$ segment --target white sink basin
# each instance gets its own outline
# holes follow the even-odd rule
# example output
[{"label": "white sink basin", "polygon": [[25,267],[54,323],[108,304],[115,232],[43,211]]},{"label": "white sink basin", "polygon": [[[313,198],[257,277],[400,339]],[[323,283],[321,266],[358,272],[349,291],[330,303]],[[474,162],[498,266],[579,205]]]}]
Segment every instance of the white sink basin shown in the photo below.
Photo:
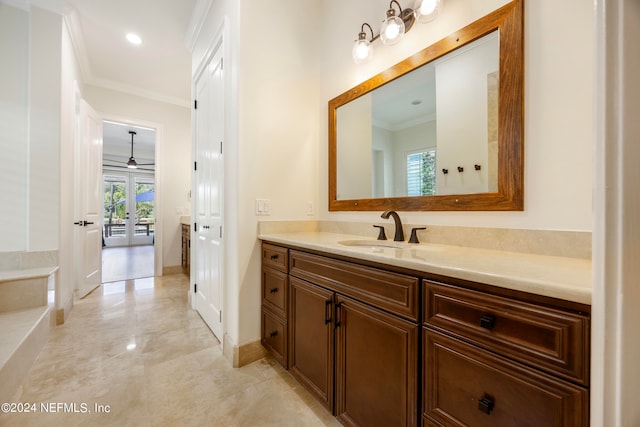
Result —
[{"label": "white sink basin", "polygon": [[359,239],[355,240],[346,240],[340,241],[337,243],[346,246],[358,247],[381,248],[389,248],[402,249],[410,247],[410,245],[406,243],[402,242],[389,241],[381,240],[374,240]]}]

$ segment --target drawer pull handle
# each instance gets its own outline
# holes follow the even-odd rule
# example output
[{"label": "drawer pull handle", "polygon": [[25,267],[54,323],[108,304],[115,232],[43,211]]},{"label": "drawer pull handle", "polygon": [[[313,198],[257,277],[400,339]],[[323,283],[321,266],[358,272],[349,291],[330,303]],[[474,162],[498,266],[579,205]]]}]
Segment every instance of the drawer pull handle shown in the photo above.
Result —
[{"label": "drawer pull handle", "polygon": [[271,288],[270,290],[270,294],[271,293],[273,294],[278,292],[278,288]]},{"label": "drawer pull handle", "polygon": [[495,319],[493,316],[487,315],[483,315],[480,319],[480,326],[485,329],[490,330],[494,328],[495,324]]},{"label": "drawer pull handle", "polygon": [[332,300],[326,300],[325,303],[325,325],[331,323],[332,320],[331,315],[331,308]]},{"label": "drawer pull handle", "polygon": [[275,255],[271,255],[270,258],[271,260],[275,260],[278,259],[279,255],[277,254],[273,254]]},{"label": "drawer pull handle", "polygon": [[336,320],[335,321],[335,326],[336,328],[340,326],[341,324],[340,319],[338,315],[340,313],[340,309],[342,305],[342,302],[339,302],[335,304],[335,311],[334,315]]},{"label": "drawer pull handle", "polygon": [[272,338],[278,335],[278,332],[277,331],[273,331],[269,334],[270,338]]},{"label": "drawer pull handle", "polygon": [[494,401],[489,396],[485,395],[478,401],[478,409],[483,412],[487,414],[490,414],[494,407]]}]

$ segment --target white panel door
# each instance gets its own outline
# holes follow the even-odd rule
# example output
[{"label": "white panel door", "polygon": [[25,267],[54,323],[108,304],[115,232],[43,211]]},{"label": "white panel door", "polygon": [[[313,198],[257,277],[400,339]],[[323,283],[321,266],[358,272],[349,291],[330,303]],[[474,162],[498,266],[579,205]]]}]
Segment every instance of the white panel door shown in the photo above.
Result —
[{"label": "white panel door", "polygon": [[77,265],[77,285],[78,295],[81,299],[101,284],[102,216],[103,207],[102,202],[103,197],[102,188],[102,120],[92,108],[83,100],[81,104],[79,122],[80,126],[78,175],[75,184],[76,188],[78,210],[76,225],[77,235],[76,255]]},{"label": "white panel door", "polygon": [[223,246],[223,189],[224,165],[222,144],[224,132],[224,86],[222,48],[220,44],[207,66],[197,78],[195,88],[197,104],[195,124],[196,133],[195,152],[197,168],[194,174],[196,185],[194,240],[195,244],[195,303],[196,309],[219,340],[222,341],[223,330],[222,325],[222,296],[224,255]]}]

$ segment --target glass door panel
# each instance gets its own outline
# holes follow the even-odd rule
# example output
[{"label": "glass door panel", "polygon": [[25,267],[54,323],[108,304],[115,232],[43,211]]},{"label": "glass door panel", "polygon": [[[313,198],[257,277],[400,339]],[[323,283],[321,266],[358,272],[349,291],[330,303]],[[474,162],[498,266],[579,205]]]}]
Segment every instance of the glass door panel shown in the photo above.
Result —
[{"label": "glass door panel", "polygon": [[131,237],[131,244],[154,244],[155,217],[155,206],[154,202],[155,196],[155,191],[154,178],[145,176],[132,176],[132,194],[135,194],[135,215],[134,230]]},{"label": "glass door panel", "polygon": [[119,246],[128,245],[130,232],[127,226],[129,215],[127,196],[129,192],[129,180],[127,175],[104,175],[103,184],[104,200],[103,229],[104,242],[106,246]]}]

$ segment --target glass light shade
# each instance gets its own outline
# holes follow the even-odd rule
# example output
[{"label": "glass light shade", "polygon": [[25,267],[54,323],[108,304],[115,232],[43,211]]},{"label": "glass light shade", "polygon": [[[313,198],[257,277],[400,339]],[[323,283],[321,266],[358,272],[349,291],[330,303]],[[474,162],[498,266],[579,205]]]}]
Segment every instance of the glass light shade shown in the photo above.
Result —
[{"label": "glass light shade", "polygon": [[361,38],[361,39],[355,41],[353,48],[352,53],[353,58],[356,64],[359,64],[367,62],[373,57],[373,47],[369,41]]},{"label": "glass light shade", "polygon": [[415,4],[414,9],[416,13],[417,20],[422,23],[430,22],[436,19],[439,15],[441,11],[442,7],[442,0],[417,0]]},{"label": "glass light shade", "polygon": [[398,17],[393,14],[389,15],[389,11],[388,16],[383,22],[381,26],[380,33],[380,38],[383,44],[387,45],[391,45],[397,43],[403,36],[405,32],[405,25],[403,21]]}]

